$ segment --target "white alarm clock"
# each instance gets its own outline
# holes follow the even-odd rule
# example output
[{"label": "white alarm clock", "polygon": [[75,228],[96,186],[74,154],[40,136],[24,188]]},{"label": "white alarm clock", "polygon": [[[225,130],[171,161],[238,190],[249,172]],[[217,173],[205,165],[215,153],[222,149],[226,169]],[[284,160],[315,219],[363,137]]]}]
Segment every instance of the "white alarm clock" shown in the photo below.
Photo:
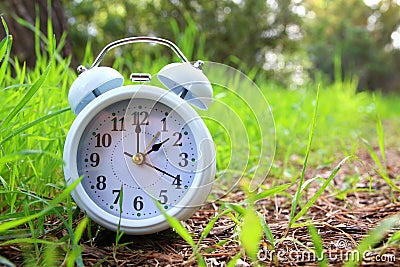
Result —
[{"label": "white alarm clock", "polygon": [[[180,220],[188,219],[206,200],[211,190],[215,174],[215,147],[209,131],[203,121],[191,105],[201,109],[207,109],[212,100],[212,86],[201,70],[202,62],[198,61],[192,65],[174,43],[164,39],[153,37],[132,37],[116,41],[106,46],[88,70],[81,66],[77,69],[82,72],[72,85],[68,97],[71,108],[77,116],[67,136],[64,148],[64,174],[68,185],[83,176],[81,181],[72,192],[72,196],[76,203],[89,217],[102,226],[115,231],[119,229],[128,234],[150,234],[170,227],[159,207],[168,214]],[[139,84],[123,86],[124,79],[121,74],[112,68],[98,65],[110,49],[121,45],[138,42],[155,43],[170,47],[180,58],[183,62],[169,64],[161,69],[157,76],[166,89],[146,84]],[[130,76],[132,81],[149,81],[152,75],[145,73],[135,73]]]}]

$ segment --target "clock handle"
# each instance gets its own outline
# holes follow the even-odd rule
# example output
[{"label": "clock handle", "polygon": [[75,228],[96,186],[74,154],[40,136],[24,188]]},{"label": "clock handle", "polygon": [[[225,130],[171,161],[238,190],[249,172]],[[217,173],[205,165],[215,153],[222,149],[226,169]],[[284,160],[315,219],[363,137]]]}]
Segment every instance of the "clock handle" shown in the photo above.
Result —
[{"label": "clock handle", "polygon": [[[154,43],[163,45],[168,47],[175,52],[176,55],[180,58],[183,63],[190,63],[188,60],[178,47],[172,42],[168,40],[162,38],[146,36],[140,36],[138,37],[130,37],[118,40],[111,43],[104,47],[97,57],[94,62],[89,69],[91,69],[98,66],[101,62],[106,54],[112,49],[126,44],[137,43]],[[79,66],[78,69],[79,72],[82,72],[86,70],[86,68],[82,66]]]},{"label": "clock handle", "polygon": [[[71,98],[69,98],[71,106],[76,114],[93,99],[81,99],[88,95],[92,98],[92,94],[96,97],[104,92],[123,85],[123,79],[121,74],[117,73],[111,73],[116,71],[108,70],[111,74],[107,76],[103,75],[103,71],[98,68],[103,68],[106,72],[106,67],[99,67],[99,65],[107,53],[112,49],[126,44],[137,43],[151,43],[160,44],[169,47],[181,59],[182,63],[171,63],[161,69],[157,75],[158,79],[170,90],[193,105],[204,110],[208,109],[213,97],[213,92],[211,84],[207,77],[202,73],[203,61],[198,60],[192,65],[179,48],[172,42],[162,38],[146,36],[140,36],[136,37],[130,37],[114,41],[105,46],[101,51],[88,70],[82,65],[77,68],[78,72],[87,74],[90,69],[92,74],[88,74],[85,78],[79,75],[80,81],[75,81],[70,91]],[[147,73],[133,73],[130,77],[132,81],[139,82],[150,81],[151,75]],[[90,86],[87,86],[89,78],[91,81]],[[101,85],[102,91],[96,90]],[[82,86],[86,92],[82,94]]]}]

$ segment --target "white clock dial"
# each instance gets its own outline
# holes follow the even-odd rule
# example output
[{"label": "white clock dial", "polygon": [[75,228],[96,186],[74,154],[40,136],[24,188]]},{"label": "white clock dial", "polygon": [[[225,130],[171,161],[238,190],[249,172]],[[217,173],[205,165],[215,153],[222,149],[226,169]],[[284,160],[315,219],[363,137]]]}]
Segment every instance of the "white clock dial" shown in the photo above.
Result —
[{"label": "white clock dial", "polygon": [[103,210],[118,217],[136,220],[154,217],[161,214],[154,201],[159,201],[164,209],[168,210],[177,207],[191,186],[197,169],[197,161],[199,155],[193,133],[185,120],[171,108],[159,102],[147,99],[137,98],[131,101],[127,100],[120,101],[110,105],[97,113],[84,130],[78,146],[77,166],[79,176],[83,176],[82,185],[88,196]]},{"label": "white clock dial", "polygon": [[145,85],[132,85],[114,89],[99,96],[88,104],[78,115],[67,136],[64,149],[64,172],[68,185],[82,176],[82,181],[74,188],[71,194],[79,207],[96,222],[112,230],[120,229],[128,234],[145,234],[157,232],[169,227],[168,223],[158,207],[157,201],[169,215],[181,220],[189,218],[205,201],[211,189],[215,173],[215,150],[213,141],[204,123],[195,111],[183,100],[174,94],[157,87]]}]

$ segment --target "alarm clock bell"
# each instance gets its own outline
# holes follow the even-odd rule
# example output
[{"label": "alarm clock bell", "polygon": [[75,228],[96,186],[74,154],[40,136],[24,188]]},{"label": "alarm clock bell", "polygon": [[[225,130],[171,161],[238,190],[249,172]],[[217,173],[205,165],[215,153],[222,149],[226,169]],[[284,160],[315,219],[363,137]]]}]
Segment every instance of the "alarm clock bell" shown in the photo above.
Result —
[{"label": "alarm clock bell", "polygon": [[[203,73],[201,69],[203,65],[203,61],[197,61],[192,65],[174,44],[167,40],[154,37],[132,37],[116,41],[106,46],[89,69],[79,65],[78,69],[81,73],[72,85],[68,97],[71,108],[76,115],[90,102],[100,95],[112,89],[122,86],[124,82],[124,78],[119,72],[112,68],[99,65],[106,53],[113,48],[128,43],[144,42],[161,44],[169,47],[181,58],[182,62],[178,63],[172,63],[165,66],[160,70],[157,76],[161,83],[170,90],[184,99],[194,106],[200,109],[206,110],[212,101],[213,93],[212,87],[209,80]],[[145,73],[140,75],[140,80],[131,79],[135,81],[151,80],[151,75]],[[134,72],[131,77],[137,76]]]}]

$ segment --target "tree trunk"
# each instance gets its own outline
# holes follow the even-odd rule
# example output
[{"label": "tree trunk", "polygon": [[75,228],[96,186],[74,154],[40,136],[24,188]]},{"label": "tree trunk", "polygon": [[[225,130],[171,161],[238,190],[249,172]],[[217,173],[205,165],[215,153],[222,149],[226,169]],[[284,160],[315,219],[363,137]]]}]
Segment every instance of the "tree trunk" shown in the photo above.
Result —
[{"label": "tree trunk", "polygon": [[[8,26],[10,34],[13,36],[13,43],[11,52],[12,56],[17,56],[20,61],[26,61],[28,67],[32,67],[36,64],[35,41],[35,33],[31,30],[17,22],[16,18],[18,17],[26,21],[30,24],[34,26],[38,14],[40,21],[40,30],[47,38],[47,22],[49,14],[48,6],[48,2],[51,3],[50,13],[54,34],[58,43],[63,33],[67,31],[67,22],[61,0],[54,0],[50,1],[44,0],[8,0],[0,3],[0,9],[4,15],[4,18]],[[63,57],[71,54],[71,48],[68,39],[61,52]],[[41,49],[46,50],[45,44],[41,41]],[[5,33],[3,27],[1,27],[1,35],[5,37]]]}]

